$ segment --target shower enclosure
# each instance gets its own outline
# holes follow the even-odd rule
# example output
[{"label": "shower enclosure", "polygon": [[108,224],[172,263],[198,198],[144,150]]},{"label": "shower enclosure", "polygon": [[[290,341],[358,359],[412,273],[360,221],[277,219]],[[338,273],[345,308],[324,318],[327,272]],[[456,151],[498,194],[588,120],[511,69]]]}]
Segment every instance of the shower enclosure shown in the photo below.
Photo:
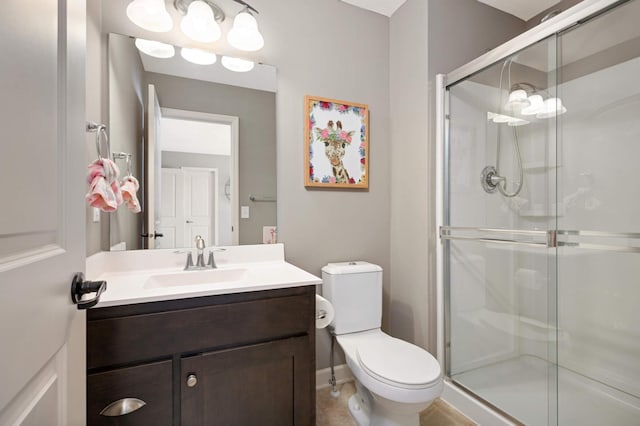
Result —
[{"label": "shower enclosure", "polygon": [[531,425],[640,425],[640,24],[640,1],[586,1],[580,6],[541,25],[538,32],[526,33],[441,79],[442,206],[440,223],[441,283],[444,311],[442,316],[440,356],[450,387],[471,395],[510,420]]}]

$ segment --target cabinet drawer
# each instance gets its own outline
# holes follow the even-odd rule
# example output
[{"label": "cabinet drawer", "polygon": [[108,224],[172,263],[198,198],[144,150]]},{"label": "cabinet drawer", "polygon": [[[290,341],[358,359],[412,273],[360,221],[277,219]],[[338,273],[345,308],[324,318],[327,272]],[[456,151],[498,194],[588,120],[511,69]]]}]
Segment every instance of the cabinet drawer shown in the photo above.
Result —
[{"label": "cabinet drawer", "polygon": [[194,308],[88,321],[87,328],[87,365],[89,369],[171,356],[172,354],[193,352],[246,344],[310,333],[313,329],[314,298],[305,294]]},{"label": "cabinet drawer", "polygon": [[[172,362],[171,360],[118,369],[98,373],[87,375],[87,425],[172,425]],[[100,415],[101,411],[114,402],[133,398],[143,401],[145,405],[127,414],[116,416],[110,416]]]}]

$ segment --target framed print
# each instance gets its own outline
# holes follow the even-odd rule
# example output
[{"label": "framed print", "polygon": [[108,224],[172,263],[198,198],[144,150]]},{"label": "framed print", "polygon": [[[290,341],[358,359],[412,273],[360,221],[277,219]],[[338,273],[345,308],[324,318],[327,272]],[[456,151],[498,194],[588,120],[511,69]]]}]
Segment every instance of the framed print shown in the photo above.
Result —
[{"label": "framed print", "polygon": [[306,187],[344,188],[367,189],[369,180],[369,136],[368,109],[367,105],[331,99],[309,96],[305,96],[305,157],[304,170]]}]

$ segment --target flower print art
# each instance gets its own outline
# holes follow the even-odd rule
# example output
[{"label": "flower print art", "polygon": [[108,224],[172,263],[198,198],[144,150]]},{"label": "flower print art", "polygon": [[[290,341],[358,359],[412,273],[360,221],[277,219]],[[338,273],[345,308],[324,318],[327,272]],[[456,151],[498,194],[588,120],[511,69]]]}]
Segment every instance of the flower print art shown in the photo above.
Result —
[{"label": "flower print art", "polygon": [[305,124],[305,187],[346,188],[368,188],[368,107],[365,105],[330,99],[307,96],[305,100],[306,111]]}]

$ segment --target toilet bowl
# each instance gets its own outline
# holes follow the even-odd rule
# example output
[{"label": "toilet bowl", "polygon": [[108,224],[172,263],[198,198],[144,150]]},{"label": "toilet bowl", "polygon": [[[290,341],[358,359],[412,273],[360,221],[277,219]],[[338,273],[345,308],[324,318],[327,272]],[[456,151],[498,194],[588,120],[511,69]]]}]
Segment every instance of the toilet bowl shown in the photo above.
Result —
[{"label": "toilet bowl", "polygon": [[363,262],[330,263],[323,268],[323,295],[334,305],[335,316],[331,326],[338,343],[345,353],[346,361],[356,380],[357,393],[349,399],[349,410],[359,426],[408,426],[419,425],[419,413],[430,405],[442,393],[443,383],[440,365],[430,353],[419,347],[386,334],[381,330],[382,270],[379,266]]},{"label": "toilet bowl", "polygon": [[[378,329],[336,336],[337,341],[345,353],[347,364],[361,387],[353,397],[359,404],[350,401],[349,410],[360,426],[367,425],[419,425],[419,413],[430,405],[442,392],[443,384],[440,366],[433,356],[426,351],[412,344],[390,336]],[[369,417],[368,423],[365,417]]]}]

